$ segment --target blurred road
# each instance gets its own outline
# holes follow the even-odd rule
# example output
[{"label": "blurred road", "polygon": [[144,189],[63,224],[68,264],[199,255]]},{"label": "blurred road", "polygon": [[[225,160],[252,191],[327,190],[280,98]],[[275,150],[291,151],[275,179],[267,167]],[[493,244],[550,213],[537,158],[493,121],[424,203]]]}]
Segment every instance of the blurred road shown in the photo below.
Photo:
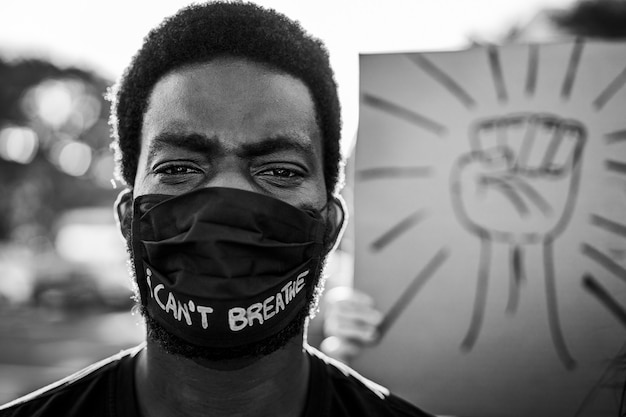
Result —
[{"label": "blurred road", "polygon": [[66,376],[95,362],[141,342],[144,332],[139,315],[131,315],[130,311],[104,313],[100,312],[62,312],[41,308],[37,309],[22,307],[0,307],[0,404],[32,391]]}]

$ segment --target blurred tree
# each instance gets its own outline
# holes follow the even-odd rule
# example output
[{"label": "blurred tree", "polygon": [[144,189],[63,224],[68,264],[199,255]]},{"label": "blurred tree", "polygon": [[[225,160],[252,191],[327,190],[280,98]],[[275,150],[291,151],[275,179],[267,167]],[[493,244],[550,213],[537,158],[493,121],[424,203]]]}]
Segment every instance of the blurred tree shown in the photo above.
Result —
[{"label": "blurred tree", "polygon": [[25,60],[17,62],[7,62],[0,59],[0,214],[0,241],[12,239],[22,243],[32,243],[34,238],[49,241],[53,233],[54,221],[61,212],[73,207],[111,205],[117,192],[109,182],[113,177],[112,154],[109,149],[109,131],[107,121],[109,105],[104,96],[111,82],[90,72],[75,68],[61,68],[41,60]]}]

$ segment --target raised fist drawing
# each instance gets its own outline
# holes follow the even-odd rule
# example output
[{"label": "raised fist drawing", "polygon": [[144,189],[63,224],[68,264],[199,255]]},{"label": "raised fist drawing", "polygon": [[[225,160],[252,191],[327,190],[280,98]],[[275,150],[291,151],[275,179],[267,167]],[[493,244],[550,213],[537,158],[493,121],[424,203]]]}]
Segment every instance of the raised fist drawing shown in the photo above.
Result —
[{"label": "raised fist drawing", "polygon": [[479,235],[488,235],[491,239],[516,244],[538,243],[549,237],[553,238],[561,232],[569,220],[575,202],[580,175],[580,161],[586,138],[585,127],[578,122],[546,114],[523,113],[479,121],[470,128],[470,143],[472,151],[460,157],[452,171],[451,181],[453,205],[462,224],[470,231]]},{"label": "raised fist drawing", "polygon": [[481,329],[486,300],[489,266],[491,262],[492,246],[496,241],[509,246],[512,276],[507,311],[515,312],[519,297],[519,284],[526,276],[523,264],[524,245],[541,244],[542,248],[548,319],[555,349],[564,365],[571,370],[576,363],[569,353],[562,334],[558,314],[553,247],[553,242],[569,223],[575,204],[581,173],[582,157],[587,135],[585,127],[577,121],[540,113],[519,113],[481,120],[471,126],[469,134],[471,151],[460,156],[453,167],[450,178],[452,205],[461,224],[480,239],[481,246],[476,297],[469,329],[461,346],[467,350],[472,348]]}]

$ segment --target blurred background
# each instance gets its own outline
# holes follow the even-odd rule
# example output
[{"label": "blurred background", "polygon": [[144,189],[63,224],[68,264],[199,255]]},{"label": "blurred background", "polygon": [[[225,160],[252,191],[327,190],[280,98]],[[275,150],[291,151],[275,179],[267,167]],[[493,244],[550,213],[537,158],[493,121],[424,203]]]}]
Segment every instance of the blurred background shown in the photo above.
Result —
[{"label": "blurred background", "polygon": [[[126,250],[114,222],[112,205],[122,186],[114,180],[112,154],[109,149],[108,104],[104,94],[121,73],[150,27],[189,2],[177,0],[158,2],[114,0],[107,2],[25,0],[0,4],[0,403],[10,400],[141,341],[143,334],[138,317],[130,314],[133,303],[126,262]],[[370,52],[446,50],[462,49],[474,43],[503,41],[524,28],[534,27],[542,35],[541,17],[549,9],[567,7],[572,0],[421,0],[365,1],[323,0],[311,1],[265,0],[257,3],[272,7],[300,21],[304,27],[327,43],[336,73],[344,114],[344,154],[350,154],[358,120],[358,53]]]}]

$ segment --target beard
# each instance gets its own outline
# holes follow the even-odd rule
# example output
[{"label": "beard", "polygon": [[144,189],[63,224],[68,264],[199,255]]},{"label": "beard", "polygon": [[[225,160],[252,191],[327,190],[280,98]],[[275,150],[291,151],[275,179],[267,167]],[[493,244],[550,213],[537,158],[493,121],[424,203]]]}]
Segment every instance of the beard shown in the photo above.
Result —
[{"label": "beard", "polygon": [[[286,346],[288,342],[305,331],[306,322],[307,318],[315,316],[319,300],[322,293],[325,280],[322,275],[323,261],[320,269],[315,277],[315,281],[310,284],[311,290],[307,296],[307,303],[300,309],[295,317],[280,331],[256,342],[233,347],[223,348],[198,346],[183,339],[168,331],[152,316],[143,303],[139,303],[139,309],[145,321],[147,336],[150,340],[157,343],[162,350],[169,354],[178,355],[188,359],[212,362],[242,359],[254,359],[268,355]],[[139,300],[139,294],[135,295]]]},{"label": "beard", "polygon": [[[308,288],[306,303],[289,323],[278,332],[258,341],[238,346],[224,348],[200,346],[187,341],[167,330],[151,315],[141,297],[134,268],[134,257],[130,241],[131,220],[127,218],[121,225],[127,244],[127,250],[130,258],[129,267],[133,282],[134,298],[137,303],[137,308],[145,320],[147,338],[158,345],[164,352],[190,359],[211,362],[262,358],[284,347],[297,336],[302,335],[305,330],[307,318],[313,318],[318,309],[319,300],[323,291],[325,280],[323,273],[326,258],[321,260],[318,270],[312,277],[313,282],[307,283],[306,288]],[[334,243],[331,237],[331,231],[327,224],[324,236],[324,253],[328,254]]]}]

